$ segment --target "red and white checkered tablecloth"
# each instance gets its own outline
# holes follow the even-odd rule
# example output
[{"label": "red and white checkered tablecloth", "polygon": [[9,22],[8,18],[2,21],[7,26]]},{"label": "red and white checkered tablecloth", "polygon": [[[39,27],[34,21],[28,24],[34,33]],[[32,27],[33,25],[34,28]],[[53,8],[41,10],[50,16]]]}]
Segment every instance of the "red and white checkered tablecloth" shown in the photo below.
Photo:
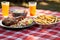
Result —
[{"label": "red and white checkered tablecloth", "polygon": [[[34,25],[32,29],[32,27],[30,28],[24,29],[20,30],[22,29],[18,30],[12,30],[4,29],[4,28],[0,26],[0,40],[27,40],[25,39],[31,36],[32,34],[34,39],[35,38],[37,40],[60,40],[60,24],[57,24],[57,26],[56,24],[54,28],[46,29],[42,29],[36,25],[35,26]],[[58,12],[53,12],[49,10],[37,10],[37,13],[41,13],[52,14],[58,16],[60,16],[60,13]],[[26,9],[28,8],[16,7],[12,7],[9,9],[13,10],[11,9]],[[1,14],[1,8],[0,10],[0,14]],[[0,15],[0,19],[2,16]],[[30,39],[31,39],[32,38],[30,38]]]}]

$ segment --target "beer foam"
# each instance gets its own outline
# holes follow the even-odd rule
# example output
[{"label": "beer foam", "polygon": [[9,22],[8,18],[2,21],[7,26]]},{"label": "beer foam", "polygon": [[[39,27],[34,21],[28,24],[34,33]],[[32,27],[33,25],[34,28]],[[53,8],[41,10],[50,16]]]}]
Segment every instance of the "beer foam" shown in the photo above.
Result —
[{"label": "beer foam", "polygon": [[29,6],[36,6],[37,3],[35,2],[29,2]]},{"label": "beer foam", "polygon": [[9,5],[9,2],[1,2],[3,6],[4,5]]}]

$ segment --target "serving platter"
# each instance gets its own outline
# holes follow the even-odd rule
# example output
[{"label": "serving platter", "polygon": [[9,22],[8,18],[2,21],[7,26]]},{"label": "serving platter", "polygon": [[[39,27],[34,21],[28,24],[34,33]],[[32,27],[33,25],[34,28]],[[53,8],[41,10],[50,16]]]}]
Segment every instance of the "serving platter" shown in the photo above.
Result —
[{"label": "serving platter", "polygon": [[3,28],[8,28],[15,29],[19,28],[19,29],[31,27],[31,26],[35,25],[35,22],[33,22],[29,25],[25,26],[15,27],[6,26],[2,24],[2,20],[0,20],[0,26],[5,27]]},{"label": "serving platter", "polygon": [[[14,13],[18,14],[19,12],[19,16],[16,17],[17,18],[21,17],[20,16],[24,16],[25,17],[24,20],[26,18],[27,14],[26,15],[25,10],[21,9],[23,10],[18,9],[9,10],[11,11],[11,12],[9,16],[10,18],[12,15],[13,14],[16,14]],[[35,23],[36,22],[33,22],[30,24],[26,26],[18,26],[20,27],[16,26],[18,27],[13,27],[7,26],[2,23],[3,20],[0,20],[0,26],[7,28],[14,28],[12,29],[19,28],[25,28],[33,26]],[[13,15],[14,17],[16,16]]]}]

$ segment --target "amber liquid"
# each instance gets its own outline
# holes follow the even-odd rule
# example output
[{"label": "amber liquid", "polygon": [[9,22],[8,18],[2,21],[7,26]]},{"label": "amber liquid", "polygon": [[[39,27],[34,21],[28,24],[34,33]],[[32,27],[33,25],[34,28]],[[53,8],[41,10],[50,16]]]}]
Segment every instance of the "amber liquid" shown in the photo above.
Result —
[{"label": "amber liquid", "polygon": [[35,16],[36,14],[36,6],[29,6],[30,10],[30,16]]},{"label": "amber liquid", "polygon": [[3,4],[2,5],[2,15],[4,16],[8,16],[9,14],[9,5],[5,4],[7,5]]}]

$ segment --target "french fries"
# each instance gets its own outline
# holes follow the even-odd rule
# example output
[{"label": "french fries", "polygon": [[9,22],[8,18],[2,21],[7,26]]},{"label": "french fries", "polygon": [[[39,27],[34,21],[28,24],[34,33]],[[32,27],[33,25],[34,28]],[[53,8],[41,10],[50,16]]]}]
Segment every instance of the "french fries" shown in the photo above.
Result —
[{"label": "french fries", "polygon": [[52,24],[57,22],[60,21],[60,18],[56,17],[57,16],[47,15],[39,15],[35,20],[35,22],[37,22],[41,24]]}]

